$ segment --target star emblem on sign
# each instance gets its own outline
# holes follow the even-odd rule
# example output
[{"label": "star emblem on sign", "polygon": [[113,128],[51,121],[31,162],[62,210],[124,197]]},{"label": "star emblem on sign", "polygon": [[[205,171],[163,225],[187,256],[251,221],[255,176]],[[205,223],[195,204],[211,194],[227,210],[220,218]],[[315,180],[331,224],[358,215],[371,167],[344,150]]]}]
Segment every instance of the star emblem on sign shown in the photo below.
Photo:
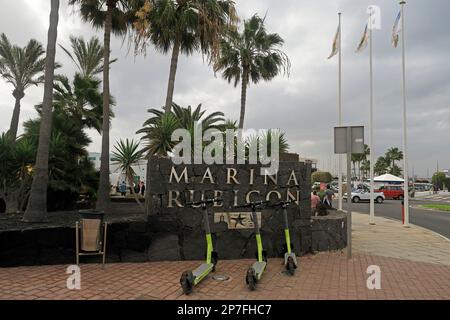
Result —
[{"label": "star emblem on sign", "polygon": [[238,217],[234,218],[232,218],[230,219],[235,221],[235,228],[239,225],[246,226],[243,223],[244,219],[245,220],[244,216],[243,218],[241,212]]}]

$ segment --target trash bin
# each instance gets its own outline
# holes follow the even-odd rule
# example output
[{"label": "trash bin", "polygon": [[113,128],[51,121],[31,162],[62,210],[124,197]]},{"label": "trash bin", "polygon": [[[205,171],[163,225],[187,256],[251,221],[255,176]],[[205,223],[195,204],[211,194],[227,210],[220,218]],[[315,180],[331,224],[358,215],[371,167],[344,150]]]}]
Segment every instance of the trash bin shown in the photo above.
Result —
[{"label": "trash bin", "polygon": [[80,220],[80,242],[81,250],[87,252],[97,252],[102,250],[103,228],[104,216],[104,212],[97,211],[93,210],[79,210]]}]

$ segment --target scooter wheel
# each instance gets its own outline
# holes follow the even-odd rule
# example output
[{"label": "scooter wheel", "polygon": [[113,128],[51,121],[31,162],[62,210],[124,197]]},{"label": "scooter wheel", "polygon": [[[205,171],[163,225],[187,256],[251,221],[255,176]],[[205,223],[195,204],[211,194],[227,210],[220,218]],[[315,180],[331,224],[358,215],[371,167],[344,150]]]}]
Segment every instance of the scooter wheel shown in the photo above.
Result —
[{"label": "scooter wheel", "polygon": [[293,276],[295,273],[295,271],[296,267],[294,262],[292,258],[293,257],[289,257],[286,265],[286,268],[289,274]]},{"label": "scooter wheel", "polygon": [[256,289],[256,285],[257,281],[254,269],[253,268],[249,268],[246,275],[246,282],[249,287],[250,290],[253,291]]},{"label": "scooter wheel", "polygon": [[192,294],[193,286],[193,275],[191,271],[184,271],[180,279],[180,283],[184,294],[189,295],[191,292]]}]

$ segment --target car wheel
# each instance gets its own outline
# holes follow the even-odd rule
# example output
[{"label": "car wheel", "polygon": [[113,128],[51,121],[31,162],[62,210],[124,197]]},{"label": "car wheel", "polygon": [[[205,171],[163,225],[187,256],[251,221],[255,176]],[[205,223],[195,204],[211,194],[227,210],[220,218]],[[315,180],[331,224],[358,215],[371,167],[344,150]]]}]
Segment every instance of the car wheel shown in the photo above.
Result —
[{"label": "car wheel", "polygon": [[380,204],[384,202],[382,201],[384,201],[382,197],[377,197],[376,200],[376,202]]},{"label": "car wheel", "polygon": [[399,199],[400,201],[404,199],[404,197],[405,196],[401,195],[398,197],[398,201]]},{"label": "car wheel", "polygon": [[356,196],[356,197],[353,198],[353,202],[355,203],[359,203],[360,202],[360,198]]}]

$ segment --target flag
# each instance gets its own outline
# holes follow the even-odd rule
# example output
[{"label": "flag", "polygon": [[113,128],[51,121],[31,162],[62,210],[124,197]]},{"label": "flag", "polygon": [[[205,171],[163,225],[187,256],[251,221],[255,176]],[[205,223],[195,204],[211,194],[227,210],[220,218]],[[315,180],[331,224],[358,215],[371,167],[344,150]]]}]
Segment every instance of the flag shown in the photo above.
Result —
[{"label": "flag", "polygon": [[338,53],[340,49],[339,45],[340,41],[341,34],[340,33],[340,25],[339,25],[336,32],[333,43],[331,55],[326,59],[330,59]]},{"label": "flag", "polygon": [[369,38],[368,25],[367,23],[363,34],[359,44],[356,50],[357,54],[358,53],[364,50],[366,47],[368,43]]},{"label": "flag", "polygon": [[396,48],[398,44],[400,31],[401,31],[401,24],[400,22],[402,18],[401,14],[401,10],[398,14],[394,24],[392,33],[392,37],[391,41],[394,48]]}]

